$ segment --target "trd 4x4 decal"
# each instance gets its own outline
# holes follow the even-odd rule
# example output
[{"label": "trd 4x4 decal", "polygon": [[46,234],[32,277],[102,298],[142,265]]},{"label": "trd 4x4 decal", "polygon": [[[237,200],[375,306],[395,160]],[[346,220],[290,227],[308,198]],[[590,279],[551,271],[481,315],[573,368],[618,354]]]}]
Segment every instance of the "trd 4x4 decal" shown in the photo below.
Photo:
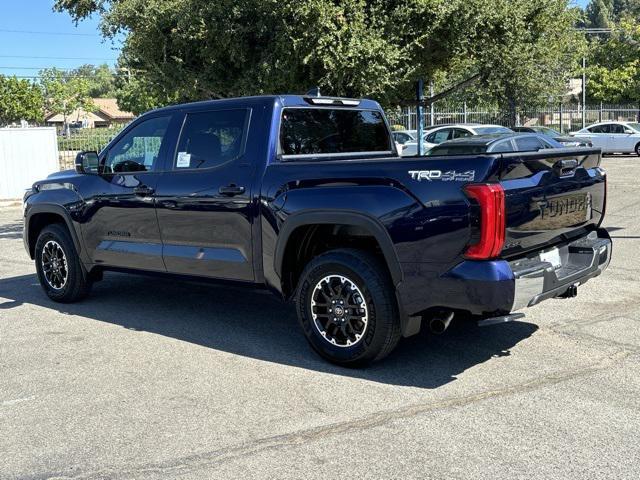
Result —
[{"label": "trd 4x4 decal", "polygon": [[453,170],[448,171],[434,170],[415,170],[408,172],[412,179],[419,181],[425,180],[430,181],[436,180],[443,181],[474,181],[475,177],[475,170],[460,172]]}]

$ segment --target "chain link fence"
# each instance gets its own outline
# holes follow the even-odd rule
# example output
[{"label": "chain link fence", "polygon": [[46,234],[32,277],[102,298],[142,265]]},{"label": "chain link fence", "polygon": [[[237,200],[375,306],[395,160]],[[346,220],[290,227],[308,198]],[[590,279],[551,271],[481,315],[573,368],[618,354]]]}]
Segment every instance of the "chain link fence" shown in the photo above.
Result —
[{"label": "chain link fence", "polygon": [[[587,105],[584,109],[581,104],[555,105],[542,108],[522,111],[517,115],[517,126],[545,126],[553,128],[564,133],[577,130],[596,122],[607,121],[640,121],[640,107],[629,105],[609,105],[605,104]],[[458,123],[472,123],[495,124],[509,126],[510,121],[506,112],[497,109],[485,108],[470,108],[465,104],[458,107],[440,107],[436,105],[431,109],[424,109],[423,116],[425,126]],[[416,106],[401,107],[387,111],[387,115],[391,124],[409,130],[417,130],[417,119]]]}]

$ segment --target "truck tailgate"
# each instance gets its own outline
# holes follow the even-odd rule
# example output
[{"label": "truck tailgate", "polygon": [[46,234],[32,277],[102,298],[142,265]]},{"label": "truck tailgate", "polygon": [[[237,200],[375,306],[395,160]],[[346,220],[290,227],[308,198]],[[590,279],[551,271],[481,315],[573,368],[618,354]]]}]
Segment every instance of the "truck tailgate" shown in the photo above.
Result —
[{"label": "truck tailgate", "polygon": [[506,225],[505,245],[501,256],[508,258],[531,250],[540,249],[584,234],[588,231],[597,228],[604,214],[606,194],[606,181],[605,172],[600,167],[600,151],[596,149],[559,149],[534,152],[504,154],[501,161],[500,174],[500,181],[505,191]]}]

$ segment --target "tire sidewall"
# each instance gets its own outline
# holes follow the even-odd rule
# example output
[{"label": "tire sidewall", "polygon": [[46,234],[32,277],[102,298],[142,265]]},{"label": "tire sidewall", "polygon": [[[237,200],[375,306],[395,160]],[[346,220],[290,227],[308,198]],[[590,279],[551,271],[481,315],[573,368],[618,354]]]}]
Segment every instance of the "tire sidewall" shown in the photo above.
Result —
[{"label": "tire sidewall", "polygon": [[[375,294],[369,287],[361,275],[344,263],[334,260],[314,264],[304,276],[300,286],[297,298],[298,319],[311,346],[322,356],[332,361],[346,365],[374,357],[379,347],[380,335],[376,335],[377,314],[376,305],[379,300]],[[318,282],[328,275],[342,275],[354,282],[361,292],[367,305],[368,313],[367,329],[363,338],[353,346],[347,347],[339,347],[331,344],[322,336],[314,324],[311,308],[311,298]]]},{"label": "tire sidewall", "polygon": [[[41,285],[49,297],[55,300],[64,300],[74,288],[74,283],[78,281],[76,277],[77,273],[75,266],[76,259],[75,256],[75,249],[66,236],[57,231],[58,229],[54,227],[47,227],[41,233],[36,243],[35,250],[35,258],[37,274]],[[45,277],[42,265],[42,253],[44,245],[51,240],[55,241],[62,249],[66,258],[68,275],[66,283],[62,289],[56,290],[50,286]]]}]

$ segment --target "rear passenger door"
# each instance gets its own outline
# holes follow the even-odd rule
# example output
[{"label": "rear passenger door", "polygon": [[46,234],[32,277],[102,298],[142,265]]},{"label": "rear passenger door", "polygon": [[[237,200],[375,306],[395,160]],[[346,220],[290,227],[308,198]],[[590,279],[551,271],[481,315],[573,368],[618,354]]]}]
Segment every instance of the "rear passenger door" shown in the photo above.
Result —
[{"label": "rear passenger door", "polygon": [[609,125],[606,124],[602,125],[597,125],[591,128],[589,137],[594,147],[601,148],[603,152],[607,152],[609,145]]},{"label": "rear passenger door", "polygon": [[163,244],[163,258],[168,272],[225,279],[253,281],[252,229],[253,215],[251,201],[251,186],[255,161],[253,149],[247,147],[247,138],[251,120],[251,108],[230,108],[226,109],[187,112],[184,116],[176,148],[167,162],[167,172],[160,178],[156,190],[156,200],[158,221]]}]

